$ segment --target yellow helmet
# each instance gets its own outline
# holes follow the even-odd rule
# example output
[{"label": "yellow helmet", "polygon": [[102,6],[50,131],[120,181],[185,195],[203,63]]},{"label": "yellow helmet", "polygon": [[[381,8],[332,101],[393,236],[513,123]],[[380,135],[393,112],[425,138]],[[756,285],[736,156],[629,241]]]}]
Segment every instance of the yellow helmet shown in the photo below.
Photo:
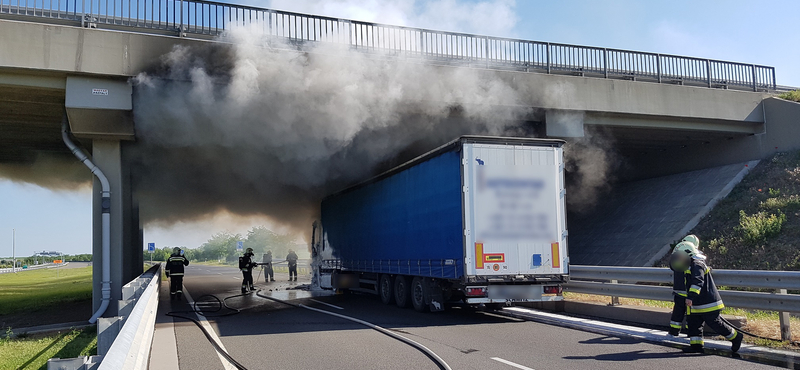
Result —
[{"label": "yellow helmet", "polygon": [[697,248],[699,248],[700,244],[700,241],[698,237],[692,234],[690,234],[683,238],[682,241],[692,243]]}]

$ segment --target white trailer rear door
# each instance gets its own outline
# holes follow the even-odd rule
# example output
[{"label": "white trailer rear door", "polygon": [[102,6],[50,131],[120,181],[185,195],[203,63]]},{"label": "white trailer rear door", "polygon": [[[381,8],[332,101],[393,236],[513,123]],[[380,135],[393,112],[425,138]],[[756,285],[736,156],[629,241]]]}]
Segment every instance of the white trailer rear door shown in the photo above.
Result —
[{"label": "white trailer rear door", "polygon": [[562,148],[552,147],[469,143],[465,143],[462,156],[464,189],[466,269],[467,275],[509,275],[564,274],[567,270],[567,256]]}]

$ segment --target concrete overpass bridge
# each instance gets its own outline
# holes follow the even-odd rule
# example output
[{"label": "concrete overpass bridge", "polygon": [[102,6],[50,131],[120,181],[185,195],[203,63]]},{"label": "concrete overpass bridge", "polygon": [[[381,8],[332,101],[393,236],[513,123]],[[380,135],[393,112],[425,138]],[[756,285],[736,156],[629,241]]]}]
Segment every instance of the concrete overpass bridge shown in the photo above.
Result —
[{"label": "concrete overpass bridge", "polygon": [[[67,0],[28,7],[18,2],[0,1],[0,124],[0,164],[26,167],[44,153],[66,165],[79,166],[61,140],[61,123],[66,118],[73,136],[87,149],[110,181],[112,299],[119,299],[122,284],[139,275],[142,258],[142,237],[135,189],[131,189],[131,174],[125,160],[126,149],[136,145],[136,123],[133,117],[133,88],[127,79],[153,67],[176,45],[201,46],[225,44],[225,32],[239,26],[259,27],[269,39],[296,44],[334,45],[393,63],[424,63],[436,68],[471,68],[475,74],[498,77],[514,89],[533,113],[526,120],[541,136],[579,138],[600,130],[613,139],[617,150],[630,161],[626,178],[644,178],[763,158],[776,152],[800,148],[800,132],[797,128],[800,105],[771,97],[783,87],[777,85],[773,67],[680,56],[453,33],[369,23],[203,1],[148,0],[138,1]],[[101,198],[99,181],[94,179],[94,256],[101,256]],[[95,264],[95,307],[100,306],[100,264]],[[541,91],[555,91],[544,99]],[[115,315],[113,306],[106,314]]]}]

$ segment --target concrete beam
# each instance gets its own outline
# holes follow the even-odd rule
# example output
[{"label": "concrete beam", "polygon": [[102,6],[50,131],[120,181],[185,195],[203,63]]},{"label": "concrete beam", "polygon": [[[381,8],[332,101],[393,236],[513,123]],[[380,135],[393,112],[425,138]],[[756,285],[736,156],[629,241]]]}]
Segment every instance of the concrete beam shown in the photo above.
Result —
[{"label": "concrete beam", "polygon": [[134,126],[132,114],[132,86],[125,80],[76,76],[68,76],[66,80],[66,95],[65,104],[72,132],[78,138],[113,140],[134,140]]},{"label": "concrete beam", "polygon": [[621,116],[617,115],[593,114],[586,114],[583,121],[585,125],[590,125],[614,127],[626,127],[649,128],[690,131],[719,132],[742,134],[756,134],[764,132],[764,122],[742,121],[704,120],[674,119],[651,117]]}]

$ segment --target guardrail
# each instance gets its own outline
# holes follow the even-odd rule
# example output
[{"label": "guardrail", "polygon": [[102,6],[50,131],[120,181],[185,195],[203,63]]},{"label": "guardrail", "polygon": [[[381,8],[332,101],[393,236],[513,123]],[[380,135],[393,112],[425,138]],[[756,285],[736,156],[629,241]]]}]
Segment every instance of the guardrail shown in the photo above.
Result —
[{"label": "guardrail", "polygon": [[571,74],[589,77],[627,79],[641,81],[722,88],[776,91],[775,67],[682,56],[505,38],[388,25],[199,0],[0,0],[0,14],[64,21],[78,22],[85,27],[130,27],[170,33],[183,36],[187,34],[217,36],[236,27],[246,26],[259,28],[264,35],[284,38],[294,42],[320,42],[346,45],[354,49],[406,57],[416,57],[440,63],[449,63],[489,69],[508,69],[529,72]]},{"label": "guardrail", "polygon": [[156,264],[134,280],[123,286],[122,293],[122,300],[118,301],[120,316],[98,319],[98,356],[84,357],[73,359],[49,359],[47,369],[73,370],[112,369],[116,370],[129,369],[143,369],[147,367],[154,332],[158,301],[159,289],[161,278],[161,264]]},{"label": "guardrail", "polygon": [[[720,290],[720,294],[726,306],[759,310],[778,311],[781,325],[782,340],[790,340],[789,319],[789,312],[800,313],[800,294],[787,294],[787,290],[800,290],[800,272],[787,271],[731,270],[712,270],[715,282],[717,286],[776,290],[772,293],[743,291]],[[570,269],[570,282],[564,286],[565,291],[571,292],[619,297],[669,301],[673,300],[672,290],[673,272],[666,268],[596,266],[584,266],[572,265]],[[643,285],[640,283],[667,284],[670,286]]]}]

